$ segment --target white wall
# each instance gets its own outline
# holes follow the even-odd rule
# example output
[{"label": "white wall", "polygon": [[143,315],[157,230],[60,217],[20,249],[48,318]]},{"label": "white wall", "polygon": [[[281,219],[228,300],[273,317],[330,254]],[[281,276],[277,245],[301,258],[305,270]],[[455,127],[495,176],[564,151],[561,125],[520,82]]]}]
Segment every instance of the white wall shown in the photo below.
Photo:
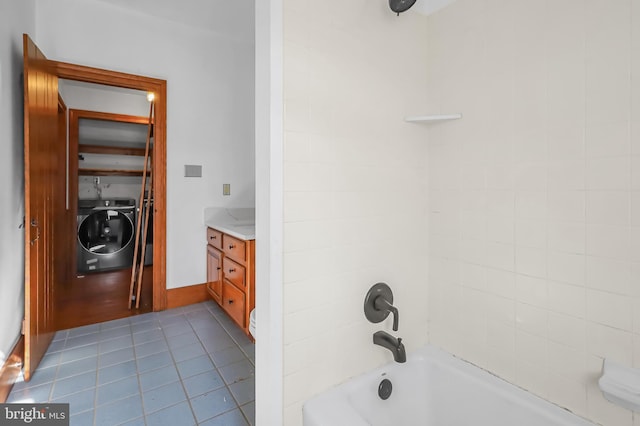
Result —
[{"label": "white wall", "polygon": [[283,47],[283,0],[262,0],[255,3],[256,83],[255,87],[256,103],[255,125],[256,129],[256,283],[256,376],[255,391],[256,395],[255,418],[258,425],[283,425],[283,299],[282,295],[283,259]]},{"label": "white wall", "polygon": [[463,112],[464,119],[431,128],[429,137],[430,257],[430,341],[556,403],[606,426],[640,425],[640,417],[605,401],[596,385],[604,356],[629,366],[640,367],[640,118],[640,0],[492,1],[461,0],[429,18],[429,85],[431,100],[440,112]]},{"label": "white wall", "polygon": [[428,16],[429,15],[447,6],[456,0],[418,0],[412,8],[412,12],[418,12]]},{"label": "white wall", "polygon": [[35,28],[34,13],[34,1],[1,1],[0,6],[0,142],[0,199],[0,233],[2,237],[0,244],[0,365],[2,365],[19,337],[24,309],[24,232],[19,226],[23,223],[24,212],[23,143],[23,95],[21,82],[22,64],[22,33],[34,33]]},{"label": "white wall", "polygon": [[409,351],[427,341],[426,194],[426,127],[403,122],[403,115],[424,113],[426,80],[426,17],[411,13],[398,17],[390,11],[386,2],[358,1],[343,2],[320,0],[304,2],[289,0],[284,3],[284,373],[285,425],[301,425],[301,406],[306,399],[348,378],[392,359],[390,351],[372,344],[373,332],[383,329],[391,332],[391,319],[379,324],[371,324],[364,318],[363,301],[367,290],[376,282],[385,281],[392,287],[400,314],[400,328],[396,335],[403,337]]},{"label": "white wall", "polygon": [[[171,288],[200,283],[206,281],[206,268],[203,244],[204,239],[203,208],[210,206],[254,206],[254,96],[253,92],[254,50],[252,43],[231,38],[200,26],[193,26],[161,17],[155,17],[124,7],[97,0],[61,0],[53,1],[37,1],[36,14],[37,36],[35,41],[49,58],[86,65],[160,78],[168,80],[167,168],[167,287]],[[184,164],[202,164],[204,177],[197,179],[184,177]],[[222,183],[231,183],[231,197],[222,197]],[[169,0],[165,0],[159,5],[160,9],[176,4]],[[253,19],[242,20],[251,24],[245,31],[252,33]]]}]

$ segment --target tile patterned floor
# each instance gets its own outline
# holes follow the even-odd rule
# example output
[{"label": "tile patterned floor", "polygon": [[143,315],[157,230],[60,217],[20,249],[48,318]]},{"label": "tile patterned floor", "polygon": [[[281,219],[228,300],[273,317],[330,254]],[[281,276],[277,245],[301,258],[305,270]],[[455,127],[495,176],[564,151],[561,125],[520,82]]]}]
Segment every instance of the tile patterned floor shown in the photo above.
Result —
[{"label": "tile patterned floor", "polygon": [[137,316],[58,332],[31,381],[16,383],[6,402],[70,402],[71,426],[147,425],[152,426],[172,425],[243,426],[255,424],[255,409],[254,346],[244,334],[212,301],[180,308]]}]

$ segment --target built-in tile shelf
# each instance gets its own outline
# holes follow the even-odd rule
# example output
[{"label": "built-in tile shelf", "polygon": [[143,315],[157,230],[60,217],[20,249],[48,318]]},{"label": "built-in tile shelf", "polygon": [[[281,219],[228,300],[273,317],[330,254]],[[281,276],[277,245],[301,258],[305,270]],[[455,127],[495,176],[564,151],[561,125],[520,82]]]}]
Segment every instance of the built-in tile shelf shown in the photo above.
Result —
[{"label": "built-in tile shelf", "polygon": [[462,118],[462,114],[438,114],[436,115],[409,116],[408,116],[403,119],[407,122],[424,123],[432,123],[452,120],[456,120]]},{"label": "built-in tile shelf", "polygon": [[603,363],[602,374],[598,382],[600,388],[604,396],[607,400],[624,408],[638,412],[640,409],[640,369],[628,367],[606,358]]}]

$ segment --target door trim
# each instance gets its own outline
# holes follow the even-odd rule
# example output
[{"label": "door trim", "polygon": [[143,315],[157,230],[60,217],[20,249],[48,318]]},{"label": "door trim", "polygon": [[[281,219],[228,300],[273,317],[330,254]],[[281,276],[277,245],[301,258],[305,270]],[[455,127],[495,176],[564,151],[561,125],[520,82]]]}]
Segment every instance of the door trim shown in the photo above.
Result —
[{"label": "door trim", "polygon": [[62,62],[49,60],[50,70],[59,78],[84,82],[152,92],[155,96],[154,135],[154,154],[152,159],[153,187],[155,212],[153,233],[154,237],[153,264],[153,296],[152,307],[153,311],[160,311],[166,309],[167,303],[166,274],[166,152],[167,83],[165,80]]}]

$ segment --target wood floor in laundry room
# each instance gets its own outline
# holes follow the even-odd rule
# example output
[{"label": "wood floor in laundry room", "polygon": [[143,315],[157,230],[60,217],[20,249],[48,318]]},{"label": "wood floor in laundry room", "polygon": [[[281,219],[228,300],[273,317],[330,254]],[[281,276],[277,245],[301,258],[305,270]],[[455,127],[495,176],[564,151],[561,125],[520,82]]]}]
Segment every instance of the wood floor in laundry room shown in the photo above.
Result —
[{"label": "wood floor in laundry room", "polygon": [[152,292],[153,270],[152,266],[146,266],[144,272],[140,308],[128,308],[128,298],[131,275],[131,268],[114,271],[104,272],[74,276],[69,283],[56,286],[54,294],[54,301],[55,323],[56,330],[62,330],[146,313],[152,311]]}]

